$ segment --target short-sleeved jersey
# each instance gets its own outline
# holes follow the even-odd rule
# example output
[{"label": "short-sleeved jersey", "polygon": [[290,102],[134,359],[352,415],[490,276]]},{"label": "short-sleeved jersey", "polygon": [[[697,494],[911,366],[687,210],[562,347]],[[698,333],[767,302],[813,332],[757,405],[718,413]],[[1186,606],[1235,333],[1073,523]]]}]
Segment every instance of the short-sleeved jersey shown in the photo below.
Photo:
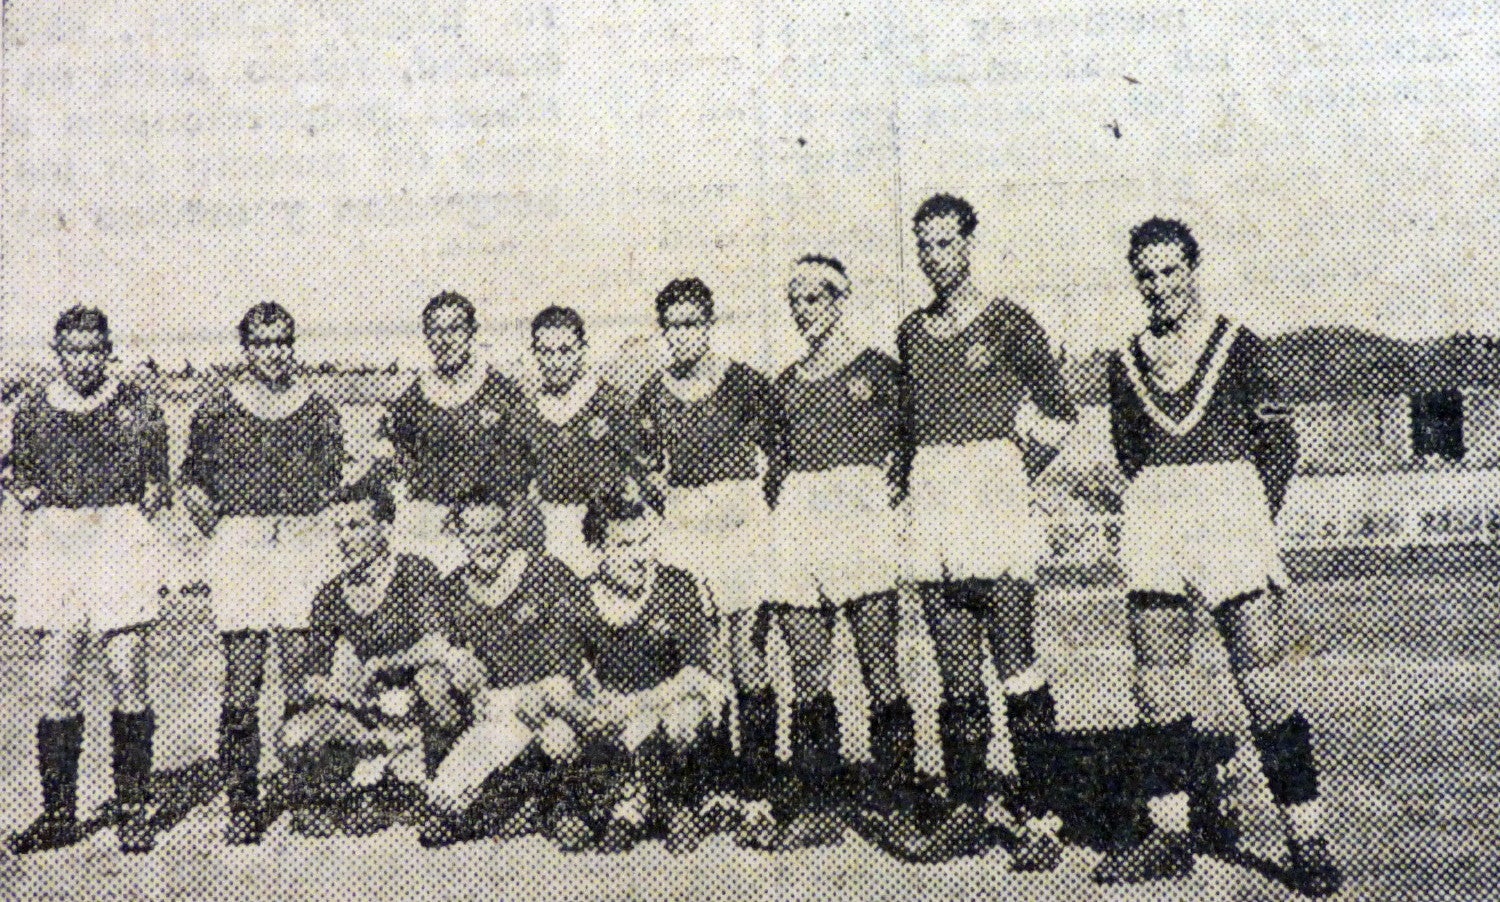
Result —
[{"label": "short-sleeved jersey", "polygon": [[140,503],[147,482],[166,483],[168,478],[167,428],[160,408],[142,387],[112,380],[86,400],[60,381],[27,397],[19,408],[13,427],[12,465],[18,486],[41,488],[40,504],[50,507],[87,508]]},{"label": "short-sleeved jersey", "polygon": [[620,485],[626,475],[639,468],[640,453],[639,438],[631,405],[623,392],[608,383],[598,382],[576,385],[574,391],[587,391],[591,385],[597,385],[588,399],[566,422],[556,423],[543,416],[533,398],[522,421],[521,434],[535,455],[537,488],[541,501],[557,504],[586,504],[595,493],[612,490]]},{"label": "short-sleeved jersey", "polygon": [[915,312],[902,323],[896,342],[906,375],[907,413],[915,445],[953,445],[1001,439],[1017,440],[1016,417],[1022,403],[1029,399],[1042,414],[1053,419],[1074,420],[1077,413],[1062,381],[1058,362],[1052,357],[1045,334],[1028,311],[1002,298],[996,300],[965,328],[949,338],[934,337],[925,326],[926,311]]},{"label": "short-sleeved jersey", "polygon": [[516,383],[491,369],[471,396],[455,406],[444,406],[429,399],[418,379],[391,404],[382,428],[397,452],[401,473],[406,477],[412,498],[450,506],[466,500],[480,484],[512,493],[524,490],[533,476],[534,464],[529,447],[517,432],[519,418],[526,402]]},{"label": "short-sleeved jersey", "polygon": [[[592,662],[601,687],[616,693],[637,693],[660,685],[690,665],[707,671],[710,662],[712,627],[694,579],[682,570],[658,565],[653,583],[643,591],[649,593],[637,617],[625,624],[613,624],[602,618],[592,597],[580,626],[586,654]],[[598,576],[589,582],[589,594],[609,592]]]},{"label": "short-sleeved jersey", "polygon": [[182,476],[186,482],[201,487],[218,506],[221,516],[307,515],[322,511],[340,484],[344,447],[339,414],[332,404],[313,392],[297,410],[280,419],[265,419],[245,409],[226,388],[207,399],[193,415]]},{"label": "short-sleeved jersey", "polygon": [[668,465],[667,484],[678,487],[698,487],[721,481],[754,479],[760,476],[759,455],[770,458],[777,446],[775,431],[778,421],[771,383],[766,377],[743,363],[730,362],[715,390],[698,401],[688,401],[670,391],[667,375],[659,372],[646,383],[636,407],[642,454],[656,466]]},{"label": "short-sleeved jersey", "polygon": [[487,669],[490,687],[503,688],[524,685],[555,676],[573,676],[582,663],[577,625],[587,602],[583,583],[564,565],[544,553],[516,552],[527,555],[524,571],[515,588],[503,599],[487,599],[485,587],[471,566],[461,568],[449,577],[447,584],[455,605],[453,641],[470,649]]},{"label": "short-sleeved jersey", "polygon": [[1144,467],[1249,460],[1256,465],[1274,509],[1278,509],[1297,459],[1296,435],[1288,413],[1278,410],[1278,390],[1264,369],[1265,347],[1257,335],[1220,317],[1189,381],[1175,392],[1167,392],[1154,380],[1137,340],[1109,360],[1109,390],[1112,440],[1122,470],[1131,478]]},{"label": "short-sleeved jersey", "polygon": [[348,641],[361,661],[392,655],[409,649],[428,635],[451,636],[453,608],[443,578],[434,565],[419,556],[398,555],[393,563],[394,569],[378,606],[364,614],[356,611],[349,602],[349,574],[340,575],[323,586],[315,598],[310,616],[310,651],[308,661],[309,672],[328,674],[335,645],[340,638]]},{"label": "short-sleeved jersey", "polygon": [[844,466],[896,466],[906,439],[901,420],[901,368],[890,356],[867,348],[836,373],[819,380],[805,380],[797,375],[795,366],[787,369],[776,380],[775,387],[784,425],[780,432],[782,443],[777,462],[784,472],[819,471]]}]

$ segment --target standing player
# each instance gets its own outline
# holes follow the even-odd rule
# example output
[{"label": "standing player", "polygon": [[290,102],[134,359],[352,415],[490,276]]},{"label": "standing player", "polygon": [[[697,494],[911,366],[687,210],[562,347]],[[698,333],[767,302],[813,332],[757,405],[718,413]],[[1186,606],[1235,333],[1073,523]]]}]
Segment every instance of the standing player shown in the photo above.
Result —
[{"label": "standing player", "polygon": [[1308,894],[1323,895],[1336,891],[1342,879],[1324,837],[1309,723],[1291,699],[1293,680],[1279,586],[1285,585],[1272,521],[1285,496],[1297,455],[1295,430],[1265,370],[1265,347],[1253,333],[1205,310],[1197,291],[1198,244],[1187,227],[1174,220],[1151,219],[1132,229],[1128,258],[1150,315],[1150,326],[1111,362],[1109,380],[1112,433],[1116,454],[1127,478],[1120,555],[1128,576],[1132,635],[1137,661],[1137,699],[1150,736],[1151,760],[1140,762],[1150,773],[1152,831],[1140,845],[1105,859],[1094,874],[1100,882],[1132,882],[1182,877],[1194,868],[1188,829],[1187,766],[1193,759],[1193,729],[1179,698],[1191,661],[1194,607],[1207,606],[1222,637],[1273,797],[1283,811],[1293,879]]},{"label": "standing player", "polygon": [[775,757],[777,710],[763,658],[753,638],[766,582],[754,553],[765,541],[767,463],[779,448],[774,394],[770,382],[749,366],[722,358],[710,349],[710,333],[714,310],[712,293],[703,282],[695,278],[671,281],[655,298],[656,314],[671,351],[671,363],[646,383],[636,407],[644,450],[666,483],[664,522],[661,539],[663,562],[694,575],[706,590],[727,640],[737,694],[741,755],[742,792],[758,795]]},{"label": "standing player", "polygon": [[[903,577],[921,596],[945,688],[939,716],[945,767],[954,806],[949,835],[968,833],[978,811],[1003,824],[1002,808],[988,804],[992,782],[986,764],[991,718],[981,677],[986,640],[1002,685],[1012,739],[1020,745],[1055,728],[1054,700],[1046,678],[1036,667],[1034,643],[1035,598],[1034,569],[1043,548],[1042,526],[1030,516],[1031,491],[1022,455],[1033,445],[1056,449],[1077,416],[1043,331],[1027,311],[1005,299],[990,299],[970,277],[970,257],[977,217],[968,201],[941,193],[924,202],[913,217],[919,263],[935,294],[932,304],[906,318],[896,338],[907,381],[907,416],[915,448],[910,468],[903,540]],[[1022,825],[1011,867],[1024,870],[1050,870],[1059,860],[1060,846],[1042,827],[1025,773],[1011,799],[1031,819]]]},{"label": "standing player", "polygon": [[533,476],[530,452],[515,432],[517,417],[525,402],[519,388],[509,379],[473,358],[472,346],[477,324],[474,305],[462,295],[444,291],[430,300],[422,312],[422,327],[435,363],[392,403],[384,428],[397,453],[397,471],[402,482],[394,487],[398,505],[391,538],[398,552],[420,553],[447,575],[467,560],[462,544],[447,526],[452,507],[470,494],[481,481],[501,485],[508,491],[523,489]]},{"label": "standing player", "polygon": [[161,410],[142,389],[106,375],[111,346],[107,317],[97,310],[74,306],[56,321],[54,346],[63,375],[23,402],[14,424],[11,490],[26,510],[21,594],[13,623],[19,629],[42,631],[46,710],[37,727],[37,758],[43,794],[43,814],[27,829],[9,840],[10,850],[19,855],[69,845],[81,838],[76,817],[76,790],[83,731],[79,694],[85,644],[93,637],[102,638],[114,703],[111,722],[120,850],[129,853],[150,852],[155,842],[147,811],[154,725],[147,694],[144,630],[157,617],[160,581],[149,518],[168,501],[167,431]]},{"label": "standing player", "polygon": [[598,553],[583,540],[582,523],[588,500],[596,492],[617,490],[622,477],[640,465],[637,436],[628,398],[620,390],[602,380],[585,366],[586,342],[583,319],[574,309],[552,306],[541,311],[531,323],[532,347],[542,377],[520,431],[536,458],[536,489],[539,497],[547,551],[581,577],[588,577],[598,566]]},{"label": "standing player", "polygon": [[282,633],[280,645],[287,657],[295,657],[297,642],[284,631],[306,629],[314,595],[337,567],[333,536],[320,516],[340,485],[344,448],[339,415],[333,405],[293,378],[294,321],[278,303],[264,303],[249,309],[238,327],[250,377],[214,392],[193,414],[182,476],[182,498],[197,522],[213,539],[210,555],[211,601],[226,655],[226,677],[220,728],[220,762],[227,784],[231,818],[226,837],[231,844],[258,844],[264,828],[259,799],[260,730],[257,709],[268,641],[273,631]]},{"label": "standing player", "polygon": [[768,493],[775,498],[772,607],[790,651],[795,697],[791,722],[794,803],[781,812],[796,814],[768,843],[779,848],[836,842],[843,828],[834,815],[841,790],[840,726],[830,687],[831,612],[834,607],[846,608],[873,708],[871,748],[889,790],[911,770],[914,751],[912,712],[901,691],[896,669],[895,548],[897,525],[893,508],[905,455],[902,447],[900,367],[894,360],[855,341],[841,319],[852,288],[843,265],[835,259],[815,255],[802,258],[794,267],[787,294],[795,324],[809,346],[808,353],[779,376],[775,386],[785,421],[783,438],[768,478]]}]

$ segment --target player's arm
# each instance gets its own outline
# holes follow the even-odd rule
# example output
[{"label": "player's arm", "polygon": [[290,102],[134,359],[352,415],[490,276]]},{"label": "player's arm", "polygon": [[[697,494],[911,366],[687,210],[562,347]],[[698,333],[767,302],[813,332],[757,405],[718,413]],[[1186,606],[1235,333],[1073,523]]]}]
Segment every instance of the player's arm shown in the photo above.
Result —
[{"label": "player's arm", "polygon": [[29,399],[20,406],[13,427],[11,458],[11,472],[7,487],[11,493],[26,510],[33,510],[40,504],[43,488],[34,480],[43,465],[43,451],[35,421],[34,399]]},{"label": "player's arm", "polygon": [[141,405],[141,417],[143,421],[140,438],[141,444],[141,459],[144,472],[144,491],[140,506],[145,513],[152,514],[170,504],[170,471],[167,427],[162,409],[151,397],[145,396]]},{"label": "player's arm", "polygon": [[1263,342],[1251,333],[1243,331],[1238,340],[1245,354],[1244,366],[1246,390],[1244,400],[1251,439],[1249,452],[1264,485],[1273,518],[1279,514],[1299,456],[1298,440],[1291,407],[1283,401],[1278,387],[1266,368],[1266,351]]},{"label": "player's arm", "polygon": [[1125,370],[1124,351],[1109,358],[1107,374],[1111,440],[1120,469],[1127,480],[1134,478],[1144,466],[1145,452],[1144,418],[1135,415],[1133,403],[1134,389]]},{"label": "player's arm", "polygon": [[909,489],[909,479],[916,452],[916,437],[909,348],[910,342],[909,320],[898,329],[896,342],[897,352],[897,366],[894,372],[894,385],[896,393],[896,446],[889,477],[893,488],[893,505],[898,504],[904,499]]},{"label": "player's arm", "polygon": [[1046,334],[1030,315],[1022,312],[1015,341],[1016,367],[1028,388],[1030,404],[1024,404],[1016,424],[1019,437],[1033,445],[1047,449],[1046,456],[1049,463],[1067,439],[1077,421],[1077,409],[1063,381],[1059,360],[1052,355]]},{"label": "player's arm", "polygon": [[766,467],[763,483],[763,492],[768,506],[774,508],[778,500],[781,487],[789,470],[789,422],[783,395],[777,386],[773,384],[768,388],[765,412],[766,421],[763,438],[767,456]]}]

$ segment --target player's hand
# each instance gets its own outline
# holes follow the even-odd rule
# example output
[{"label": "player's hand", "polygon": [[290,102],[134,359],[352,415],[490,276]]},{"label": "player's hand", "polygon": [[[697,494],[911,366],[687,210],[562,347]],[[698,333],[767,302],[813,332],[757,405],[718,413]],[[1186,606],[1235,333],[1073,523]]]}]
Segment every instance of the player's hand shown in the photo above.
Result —
[{"label": "player's hand", "polygon": [[145,484],[139,507],[142,513],[149,518],[153,516],[170,503],[170,493],[168,487],[158,482],[150,481]]},{"label": "player's hand", "polygon": [[26,511],[33,511],[40,507],[42,496],[42,488],[38,486],[28,486],[23,488],[12,488],[12,494]]}]

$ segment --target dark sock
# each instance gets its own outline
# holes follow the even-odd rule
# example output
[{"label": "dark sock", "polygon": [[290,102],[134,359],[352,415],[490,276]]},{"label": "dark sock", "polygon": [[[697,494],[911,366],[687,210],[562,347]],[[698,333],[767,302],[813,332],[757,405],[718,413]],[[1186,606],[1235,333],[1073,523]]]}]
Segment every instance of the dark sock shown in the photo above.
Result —
[{"label": "dark sock", "polygon": [[908,777],[915,773],[915,734],[914,713],[908,701],[903,697],[887,704],[875,706],[872,710],[870,732],[871,754],[881,778],[889,782]]},{"label": "dark sock", "polygon": [[153,714],[149,709],[141,712],[113,711],[111,717],[112,749],[112,763],[117,800],[121,806],[142,806],[149,802],[155,723]]},{"label": "dark sock", "polygon": [[231,810],[251,810],[259,803],[260,734],[257,708],[224,705],[221,710],[220,739],[220,764],[226,784]]},{"label": "dark sock", "polygon": [[769,790],[773,775],[778,764],[776,752],[777,714],[777,701],[773,690],[767,689],[739,693],[737,699],[740,739],[739,792],[746,797],[763,797]]},{"label": "dark sock", "polygon": [[1141,724],[1133,730],[1133,767],[1136,792],[1141,802],[1151,799],[1189,791],[1191,770],[1197,757],[1197,736],[1192,717],[1186,717],[1168,724]]},{"label": "dark sock", "polygon": [[38,764],[42,788],[44,814],[50,818],[68,821],[76,818],[76,805],[79,758],[81,754],[84,725],[82,714],[60,719],[45,718],[39,721],[37,731]]},{"label": "dark sock", "polygon": [[811,700],[794,705],[791,721],[791,741],[792,763],[809,798],[824,801],[830,800],[842,793],[845,773],[841,751],[840,730],[835,702],[831,695],[821,694]]},{"label": "dark sock", "polygon": [[947,698],[939,707],[939,728],[945,766],[950,793],[954,800],[981,807],[991,788],[992,781],[987,764],[987,752],[991,731],[988,702],[982,697]]},{"label": "dark sock", "polygon": [[1050,685],[1045,685],[1023,693],[1005,695],[1006,716],[1011,735],[1017,774],[1017,792],[1012,800],[1025,816],[1039,816],[1049,808],[1045,798],[1049,762],[1045,759],[1056,752],[1050,741],[1056,732],[1056,707]]},{"label": "dark sock", "polygon": [[1254,739],[1261,756],[1263,769],[1274,801],[1281,806],[1295,805],[1311,801],[1318,797],[1318,772],[1311,744],[1310,725],[1304,716],[1299,712],[1263,731],[1254,731]]}]

